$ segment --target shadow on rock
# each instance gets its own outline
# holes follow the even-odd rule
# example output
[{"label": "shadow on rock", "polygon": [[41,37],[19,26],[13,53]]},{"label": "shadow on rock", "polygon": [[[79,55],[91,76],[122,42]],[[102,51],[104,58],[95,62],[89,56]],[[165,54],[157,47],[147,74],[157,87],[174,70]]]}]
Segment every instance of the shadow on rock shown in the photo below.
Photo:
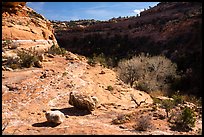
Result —
[{"label": "shadow on rock", "polygon": [[70,107],[70,108],[54,109],[50,109],[53,111],[58,110],[62,112],[63,113],[65,114],[63,115],[74,116],[82,116],[86,115],[91,114],[91,112],[87,110],[79,109],[78,109],[74,107]]},{"label": "shadow on rock", "polygon": [[36,123],[32,124],[33,127],[55,127],[61,124],[52,123],[45,121],[46,122]]}]

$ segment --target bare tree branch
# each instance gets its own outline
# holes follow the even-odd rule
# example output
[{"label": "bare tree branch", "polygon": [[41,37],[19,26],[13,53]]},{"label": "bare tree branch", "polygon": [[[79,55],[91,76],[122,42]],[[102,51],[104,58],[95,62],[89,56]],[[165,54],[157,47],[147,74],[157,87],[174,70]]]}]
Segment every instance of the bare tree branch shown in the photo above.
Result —
[{"label": "bare tree branch", "polygon": [[135,107],[139,107],[142,103],[146,103],[147,98],[146,100],[145,98],[145,100],[138,103],[134,97],[134,96],[135,95],[131,94],[130,93],[131,101],[134,101],[135,102],[137,106]]},{"label": "bare tree branch", "polygon": [[2,135],[4,131],[7,127],[9,123],[10,122],[5,122],[7,123],[3,125],[2,128]]}]

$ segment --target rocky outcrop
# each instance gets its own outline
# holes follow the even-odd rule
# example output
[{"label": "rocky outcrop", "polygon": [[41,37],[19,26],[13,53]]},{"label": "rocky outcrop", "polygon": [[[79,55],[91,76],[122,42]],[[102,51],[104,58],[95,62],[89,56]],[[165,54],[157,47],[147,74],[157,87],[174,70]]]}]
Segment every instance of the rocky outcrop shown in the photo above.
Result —
[{"label": "rocky outcrop", "polygon": [[14,13],[15,14],[16,13],[23,8],[26,4],[26,2],[2,2],[2,11],[5,12],[6,11],[10,13]]},{"label": "rocky outcrop", "polygon": [[47,49],[53,45],[53,44],[58,45],[54,35],[53,32],[53,28],[51,22],[46,19],[41,15],[36,12],[32,9],[26,6],[26,2],[3,2],[2,5],[2,48],[6,51],[7,51],[11,49],[7,49],[9,44],[8,42],[13,43],[14,43],[19,46],[15,47],[15,48],[19,49],[24,48],[26,49],[31,47],[34,48]]},{"label": "rocky outcrop", "polygon": [[15,7],[13,8],[18,7],[25,6],[26,4],[26,2],[2,2],[3,7],[7,8],[11,7],[11,8]]},{"label": "rocky outcrop", "polygon": [[79,91],[73,91],[70,93],[69,100],[69,104],[74,106],[75,107],[80,109],[84,109],[90,111],[96,110],[94,109],[96,108],[98,104],[98,100],[97,97],[95,97],[88,95],[84,93],[83,94],[78,92]]}]

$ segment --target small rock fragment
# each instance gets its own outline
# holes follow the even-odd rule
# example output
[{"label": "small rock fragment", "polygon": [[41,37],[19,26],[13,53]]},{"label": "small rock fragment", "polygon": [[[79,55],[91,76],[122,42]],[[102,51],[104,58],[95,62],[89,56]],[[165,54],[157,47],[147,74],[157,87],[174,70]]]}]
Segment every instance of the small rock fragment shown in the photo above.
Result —
[{"label": "small rock fragment", "polygon": [[105,74],[105,71],[102,70],[99,74]]},{"label": "small rock fragment", "polygon": [[46,112],[46,110],[44,109],[41,111]]},{"label": "small rock fragment", "polygon": [[42,68],[43,68],[42,62],[41,61],[37,61],[34,63],[35,67]]},{"label": "small rock fragment", "polygon": [[126,127],[125,127],[121,125],[120,124],[119,128],[124,129],[126,129]]},{"label": "small rock fragment", "polygon": [[65,115],[66,118],[69,118],[69,115]]},{"label": "small rock fragment", "polygon": [[54,58],[54,55],[50,54],[46,55],[50,58]]}]

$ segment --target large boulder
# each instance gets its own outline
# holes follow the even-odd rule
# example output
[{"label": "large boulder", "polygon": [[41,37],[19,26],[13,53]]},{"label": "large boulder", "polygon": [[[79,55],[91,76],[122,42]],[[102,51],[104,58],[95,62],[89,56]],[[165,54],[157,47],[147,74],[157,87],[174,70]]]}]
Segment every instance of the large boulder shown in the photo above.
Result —
[{"label": "large boulder", "polygon": [[61,112],[57,110],[55,111],[49,111],[45,113],[45,114],[47,121],[52,123],[59,124],[63,122],[65,118],[64,114]]},{"label": "large boulder", "polygon": [[69,96],[69,104],[72,105],[77,108],[86,110],[91,111],[95,110],[98,104],[98,98],[94,96],[91,96],[85,93],[81,93],[77,91],[72,91]]}]

